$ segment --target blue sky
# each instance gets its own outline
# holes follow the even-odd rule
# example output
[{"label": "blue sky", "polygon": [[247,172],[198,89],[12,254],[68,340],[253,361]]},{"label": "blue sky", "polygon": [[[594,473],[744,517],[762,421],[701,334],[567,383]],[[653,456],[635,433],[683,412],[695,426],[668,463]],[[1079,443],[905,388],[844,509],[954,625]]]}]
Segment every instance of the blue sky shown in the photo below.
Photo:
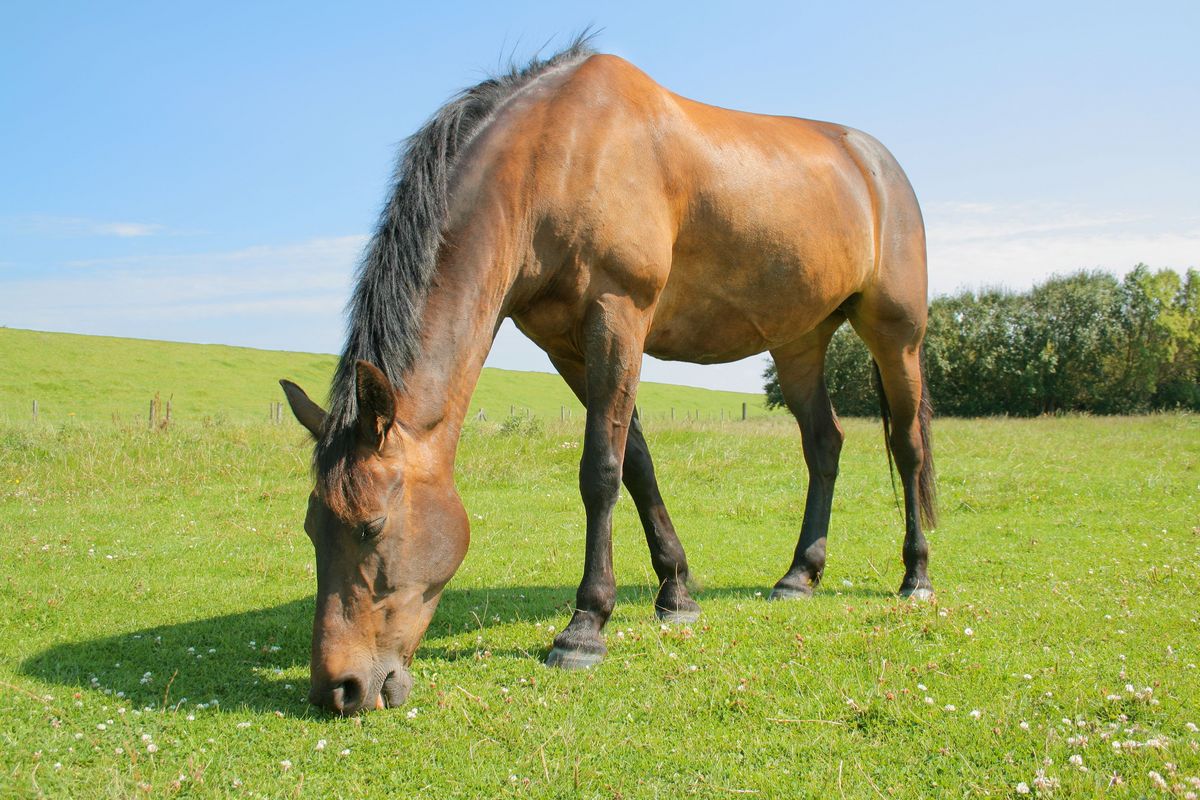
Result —
[{"label": "blue sky", "polygon": [[[1085,267],[1125,272],[1137,261],[1179,269],[1200,265],[1200,87],[1200,3],[697,3],[226,4],[208,3],[9,4],[0,27],[0,325],[325,352],[341,349],[344,304],[354,266],[380,205],[397,144],[455,90],[477,81],[512,54],[521,59],[589,24],[601,28],[598,48],[624,56],[676,92],[719,105],[842,122],[874,133],[898,156],[918,192],[929,228],[931,285],[936,293],[986,284],[1022,288],[1049,274]],[[756,391],[760,359],[715,368],[647,362],[643,378]],[[488,363],[513,369],[550,369],[543,356],[513,330],[504,330]]]}]

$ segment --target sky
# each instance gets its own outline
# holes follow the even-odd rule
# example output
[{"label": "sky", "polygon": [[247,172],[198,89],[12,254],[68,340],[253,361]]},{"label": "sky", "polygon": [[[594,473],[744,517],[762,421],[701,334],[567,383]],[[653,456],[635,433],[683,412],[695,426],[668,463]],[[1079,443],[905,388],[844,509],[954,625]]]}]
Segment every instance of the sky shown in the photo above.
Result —
[{"label": "sky", "polygon": [[[990,285],[1022,289],[1052,274],[1085,268],[1124,273],[1137,263],[1182,270],[1200,264],[1200,2],[831,3],[827,2],[533,3],[498,3],[10,3],[0,14],[0,326],[321,352],[340,352],[352,275],[382,202],[398,145],[454,91],[477,82],[510,58],[524,59],[590,25],[600,30],[597,48],[625,57],[677,93],[727,107],[835,121],[868,131],[885,143],[908,172],[927,219],[931,292],[938,294]],[[697,366],[646,360],[642,379],[757,392],[765,356],[729,365]],[[506,323],[488,361],[490,366],[551,371],[545,356]]]}]

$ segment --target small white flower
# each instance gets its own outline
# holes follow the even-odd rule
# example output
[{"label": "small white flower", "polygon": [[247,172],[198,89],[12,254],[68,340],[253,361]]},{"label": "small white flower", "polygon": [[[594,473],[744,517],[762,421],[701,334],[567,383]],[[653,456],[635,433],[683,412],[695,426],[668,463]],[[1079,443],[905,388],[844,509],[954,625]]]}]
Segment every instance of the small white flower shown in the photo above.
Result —
[{"label": "small white flower", "polygon": [[152,754],[157,752],[159,748],[154,742],[149,742],[146,747],[147,752]]},{"label": "small white flower", "polygon": [[316,750],[321,751],[325,749],[327,745],[327,741],[324,739],[320,739],[316,744]]},{"label": "small white flower", "polygon": [[1016,783],[1015,789],[1016,793],[1022,795],[1028,795],[1030,792],[1030,788],[1027,783],[1023,782]]},{"label": "small white flower", "polygon": [[350,755],[351,750],[347,748],[340,751],[340,755],[342,756],[346,756]]},{"label": "small white flower", "polygon": [[286,759],[279,762],[280,765],[283,770],[289,770],[292,766],[292,762]]},{"label": "small white flower", "polygon": [[419,708],[415,707],[407,711],[406,716],[410,720],[416,718],[419,712]]},{"label": "small white flower", "polygon": [[237,723],[236,727],[239,729],[243,729],[251,727],[252,722],[245,721]]},{"label": "small white flower", "polygon": [[952,704],[948,704],[944,706],[944,710],[948,712],[952,712],[956,711],[956,706]]},{"label": "small white flower", "polygon": [[1083,759],[1081,755],[1077,754],[1073,754],[1068,758],[1069,763],[1073,765],[1078,767],[1083,765]]},{"label": "small white flower", "polygon": [[969,714],[972,718],[977,720],[981,718],[982,712],[978,709],[973,709]]},{"label": "small white flower", "polygon": [[963,630],[964,635],[968,636],[969,637],[974,635],[974,632],[972,628],[968,627]]},{"label": "small white flower", "polygon": [[1020,721],[1019,726],[1022,730],[1027,731],[1030,729],[1029,723],[1025,721]]},{"label": "small white flower", "polygon": [[105,723],[99,723],[95,726],[98,730],[102,731],[106,730],[107,726]]}]

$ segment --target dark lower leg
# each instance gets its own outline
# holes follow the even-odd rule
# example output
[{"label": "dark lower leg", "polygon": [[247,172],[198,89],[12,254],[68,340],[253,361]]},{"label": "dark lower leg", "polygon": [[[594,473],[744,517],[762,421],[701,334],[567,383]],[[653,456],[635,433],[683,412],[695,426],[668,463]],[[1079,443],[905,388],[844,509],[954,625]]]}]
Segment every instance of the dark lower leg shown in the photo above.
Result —
[{"label": "dark lower leg", "polygon": [[[689,575],[686,557],[658,487],[653,461],[635,407],[626,443],[622,474],[624,483],[637,509],[645,533],[653,567],[660,583],[654,606],[657,614],[663,621],[692,622],[698,617],[699,607],[690,596],[687,587]],[[552,358],[552,363],[569,386],[586,406],[585,373],[582,363]]]},{"label": "dark lower leg", "polygon": [[771,595],[772,599],[810,596],[821,579],[826,559],[826,543],[841,447],[844,437],[829,399],[823,375],[825,349],[833,332],[841,322],[840,318],[831,318],[810,336],[785,351],[773,352],[784,397],[801,430],[804,456],[809,475],[804,515],[799,538],[789,570],[777,583]]},{"label": "dark lower leg", "polygon": [[826,545],[839,458],[843,437],[822,385],[817,397],[809,404],[809,408],[828,409],[824,412],[799,415],[809,476],[805,510],[800,535],[791,566],[786,574],[776,585],[771,597],[776,599],[811,595],[821,579],[826,559]]},{"label": "dark lower leg", "polygon": [[924,458],[924,452],[918,417],[922,386],[920,368],[916,350],[901,353],[892,358],[877,359],[884,390],[891,413],[893,427],[889,442],[903,485],[905,508],[905,535],[902,550],[905,573],[900,589],[902,595],[922,599],[931,597],[933,589],[928,573],[929,548],[922,530],[920,512],[919,478]]},{"label": "dark lower leg", "polygon": [[660,619],[671,622],[692,622],[699,617],[700,608],[690,596],[687,587],[689,575],[685,553],[658,489],[652,460],[635,410],[626,445],[624,467],[624,483],[635,503],[641,520],[650,552],[652,564],[659,582],[659,589],[655,602],[655,610]]},{"label": "dark lower leg", "polygon": [[611,530],[612,513],[619,491],[621,466],[617,458],[591,435],[590,419],[580,470],[580,486],[586,513],[586,540],[584,574],[576,595],[575,611],[567,627],[555,637],[552,649],[547,659],[547,665],[569,668],[589,667],[601,660],[607,651],[600,634],[612,612],[615,602],[615,580],[612,567]]},{"label": "dark lower leg", "polygon": [[615,605],[615,581],[613,572],[611,538],[612,514],[619,495],[623,460],[634,409],[645,323],[631,303],[617,300],[608,309],[597,305],[592,318],[586,323],[585,340],[589,345],[581,377],[587,409],[583,451],[578,479],[586,517],[586,545],[583,577],[577,592],[575,611],[569,624],[555,639],[546,664],[566,668],[587,668],[601,661],[607,651],[601,633]]},{"label": "dark lower leg", "polygon": [[915,424],[912,431],[898,429],[893,437],[892,447],[904,486],[906,531],[902,549],[902,556],[905,567],[905,574],[900,589],[900,594],[924,599],[932,594],[933,587],[927,573],[929,548],[921,527],[919,508],[918,480],[922,455],[919,433],[915,431]]}]

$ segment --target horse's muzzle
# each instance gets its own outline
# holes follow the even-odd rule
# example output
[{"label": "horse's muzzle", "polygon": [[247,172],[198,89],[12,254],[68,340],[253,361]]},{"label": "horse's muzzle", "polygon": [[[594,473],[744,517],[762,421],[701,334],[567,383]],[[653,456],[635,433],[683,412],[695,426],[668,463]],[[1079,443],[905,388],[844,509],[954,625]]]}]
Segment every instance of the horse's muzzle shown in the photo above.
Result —
[{"label": "horse's muzzle", "polygon": [[369,672],[362,674],[347,673],[327,680],[314,676],[309,696],[310,703],[332,713],[349,717],[362,711],[395,707],[404,704],[411,689],[412,679],[407,669],[400,662],[387,665],[374,665]]}]

